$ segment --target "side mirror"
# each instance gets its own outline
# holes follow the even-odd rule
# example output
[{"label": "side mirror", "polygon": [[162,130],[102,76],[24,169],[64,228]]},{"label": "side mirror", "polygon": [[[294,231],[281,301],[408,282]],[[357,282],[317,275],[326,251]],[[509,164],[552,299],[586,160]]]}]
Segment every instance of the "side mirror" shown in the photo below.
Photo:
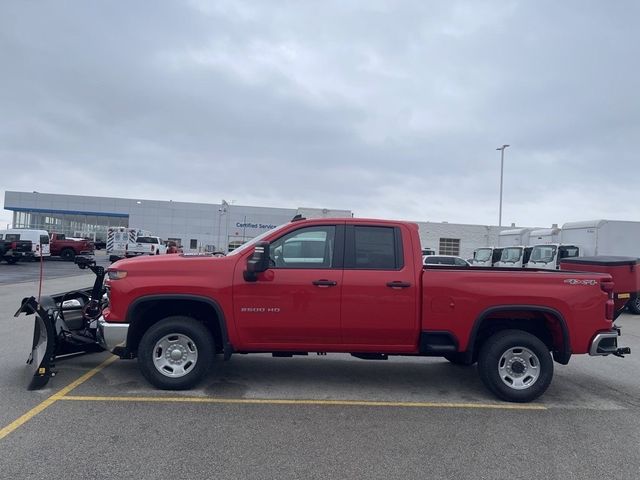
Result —
[{"label": "side mirror", "polygon": [[269,242],[262,241],[256,243],[253,254],[247,262],[247,269],[244,273],[244,279],[247,281],[252,282],[257,280],[257,274],[266,271],[269,267]]}]

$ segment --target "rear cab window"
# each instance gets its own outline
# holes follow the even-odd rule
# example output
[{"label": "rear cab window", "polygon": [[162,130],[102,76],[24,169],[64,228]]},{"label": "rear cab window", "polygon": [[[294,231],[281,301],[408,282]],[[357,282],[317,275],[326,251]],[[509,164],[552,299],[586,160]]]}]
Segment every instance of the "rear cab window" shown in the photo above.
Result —
[{"label": "rear cab window", "polygon": [[159,238],[157,237],[138,237],[137,236],[136,243],[153,244],[159,244]]},{"label": "rear cab window", "polygon": [[399,270],[403,268],[404,264],[401,233],[399,227],[375,226],[349,225],[346,231],[346,245],[345,268],[352,269],[381,270]]}]

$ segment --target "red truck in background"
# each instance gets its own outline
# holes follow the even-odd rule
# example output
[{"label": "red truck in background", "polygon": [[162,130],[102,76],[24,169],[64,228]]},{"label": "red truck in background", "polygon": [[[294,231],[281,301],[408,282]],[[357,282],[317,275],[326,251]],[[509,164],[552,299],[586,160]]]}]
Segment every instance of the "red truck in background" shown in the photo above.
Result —
[{"label": "red truck in background", "polygon": [[57,233],[50,233],[50,250],[51,256],[58,256],[67,261],[73,261],[77,255],[93,255],[95,249],[94,244],[91,240],[83,239],[70,239],[65,236],[65,234]]},{"label": "red truck in background", "polygon": [[574,353],[600,356],[628,354],[630,349],[617,346],[620,330],[614,324],[616,312],[612,276],[605,271],[595,273],[436,265],[423,266],[417,224],[395,220],[325,219],[297,219],[257,237],[225,256],[179,254],[141,257],[116,261],[108,270],[81,256],[75,262],[97,273],[93,289],[49,297],[25,299],[17,312],[36,313],[32,352],[28,362],[34,373],[30,387],[37,388],[47,383],[55,358],[76,351],[87,351],[93,343],[125,359],[137,358],[142,375],[158,389],[187,389],[196,385],[208,372],[217,353],[227,360],[234,354],[266,352],[279,357],[343,351],[358,358],[384,360],[393,355],[442,357],[461,366],[476,363],[483,384],[500,399],[517,402],[532,401],[546,391],[553,377],[554,363],[567,364]]}]

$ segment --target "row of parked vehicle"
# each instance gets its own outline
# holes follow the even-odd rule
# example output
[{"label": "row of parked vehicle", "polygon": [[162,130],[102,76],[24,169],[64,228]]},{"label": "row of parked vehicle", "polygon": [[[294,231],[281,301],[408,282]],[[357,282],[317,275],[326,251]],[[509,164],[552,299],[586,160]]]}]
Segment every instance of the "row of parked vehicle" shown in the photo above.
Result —
[{"label": "row of parked vehicle", "polygon": [[93,255],[95,247],[92,241],[82,238],[68,237],[60,233],[50,233],[45,230],[31,229],[9,229],[0,231],[0,258],[10,264],[20,261],[32,261],[50,257],[58,257],[71,262],[79,255]]},{"label": "row of parked vehicle", "polygon": [[170,253],[178,253],[182,250],[176,242],[168,241],[164,241],[159,237],[146,230],[126,227],[112,227],[108,229],[106,245],[107,254],[111,262],[116,261],[120,259],[146,255],[158,255]]},{"label": "row of parked vehicle", "polygon": [[476,249],[470,264],[477,267],[506,267],[548,269],[555,270],[560,268],[560,262],[564,259],[578,257],[603,256],[621,256],[640,257],[640,222],[602,220],[565,223],[561,228],[556,227],[541,229],[524,228],[507,230],[500,233],[498,247],[484,247]]}]

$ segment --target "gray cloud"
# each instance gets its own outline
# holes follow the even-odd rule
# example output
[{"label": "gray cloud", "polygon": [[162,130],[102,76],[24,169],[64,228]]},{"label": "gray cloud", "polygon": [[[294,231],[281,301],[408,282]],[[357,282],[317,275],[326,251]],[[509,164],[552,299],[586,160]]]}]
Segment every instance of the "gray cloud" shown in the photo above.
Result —
[{"label": "gray cloud", "polygon": [[640,13],[638,3],[564,2],[347,2],[204,2],[15,2],[4,2],[0,8],[0,112],[0,164],[22,166],[1,177],[3,189],[214,202],[226,197],[238,203],[286,207],[311,206],[354,209],[356,215],[486,224],[497,223],[500,143],[513,145],[506,151],[504,221],[535,226],[598,217],[639,220],[634,176],[640,144],[638,35],[634,23]]}]

